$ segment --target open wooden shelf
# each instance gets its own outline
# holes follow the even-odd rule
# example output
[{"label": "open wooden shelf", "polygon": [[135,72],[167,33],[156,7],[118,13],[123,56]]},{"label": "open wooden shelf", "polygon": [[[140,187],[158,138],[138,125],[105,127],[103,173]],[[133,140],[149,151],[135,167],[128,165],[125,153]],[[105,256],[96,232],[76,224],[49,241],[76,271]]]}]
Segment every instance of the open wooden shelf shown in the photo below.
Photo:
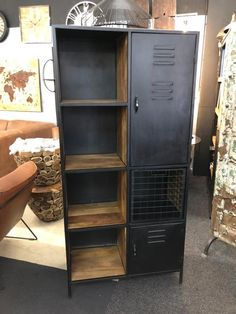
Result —
[{"label": "open wooden shelf", "polygon": [[117,154],[113,153],[114,154],[102,154],[80,155],[67,155],[66,157],[65,170],[68,171],[77,170],[96,169],[117,168],[123,168],[126,166]]},{"label": "open wooden shelf", "polygon": [[58,61],[58,65],[60,76],[60,102],[73,100],[102,99],[106,99],[121,100],[127,103],[128,95],[128,34],[121,31],[112,33],[96,31],[92,33],[89,31],[74,29],[57,29],[56,33],[58,44],[55,48],[59,57]]},{"label": "open wooden shelf", "polygon": [[68,228],[71,229],[83,228],[92,227],[112,225],[123,224],[125,223],[125,219],[122,214],[118,204],[118,202],[106,202],[104,203],[95,203],[87,204],[73,205],[69,206],[68,213]]},{"label": "open wooden shelf", "polygon": [[71,277],[72,281],[82,280],[107,277],[120,276],[125,274],[125,271],[119,251],[118,246],[114,245],[114,246],[92,248],[78,249],[71,252],[72,258],[72,264],[71,266],[72,270]]},{"label": "open wooden shelf", "polygon": [[65,100],[60,102],[60,105],[63,106],[103,106],[109,106],[126,107],[128,106],[127,102],[122,101],[124,100],[114,99],[86,99],[84,100]]},{"label": "open wooden shelf", "polygon": [[65,170],[87,169],[124,167],[127,162],[127,134],[128,112],[127,107],[105,106],[62,106],[62,115],[64,123],[62,128],[62,132],[65,140],[64,151],[66,161]]},{"label": "open wooden shelf", "polygon": [[126,170],[110,171],[89,171],[73,173],[68,173],[67,178],[67,185],[68,191],[67,195],[68,205],[68,230],[72,230],[84,228],[89,228],[107,226],[122,225],[126,223],[127,209],[127,174]]}]

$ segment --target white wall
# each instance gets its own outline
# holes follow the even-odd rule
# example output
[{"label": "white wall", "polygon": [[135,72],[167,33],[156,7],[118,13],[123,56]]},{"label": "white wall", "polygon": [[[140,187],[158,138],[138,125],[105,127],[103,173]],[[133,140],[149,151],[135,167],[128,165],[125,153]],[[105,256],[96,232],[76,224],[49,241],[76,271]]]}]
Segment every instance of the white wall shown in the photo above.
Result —
[{"label": "white wall", "polygon": [[175,23],[175,29],[177,30],[181,30],[185,32],[190,31],[198,31],[199,33],[198,57],[197,64],[196,79],[196,83],[194,107],[193,130],[193,134],[196,135],[197,121],[199,107],[201,82],[202,63],[203,51],[205,34],[206,16],[202,15],[190,14],[181,14],[176,16]]},{"label": "white wall", "polygon": [[[0,119],[6,119],[10,120],[17,119],[27,120],[44,121],[56,123],[55,98],[55,94],[48,91],[44,85],[42,78],[43,77],[42,73],[43,67],[45,63],[48,59],[52,59],[52,44],[25,44],[21,42],[20,30],[19,26],[15,28],[10,28],[8,38],[0,44],[0,60],[3,59],[20,58],[24,57],[35,58],[39,59],[40,81],[41,90],[41,94],[42,112],[29,112],[7,111],[0,111]],[[46,68],[45,78],[53,78],[53,73],[51,61]],[[52,81],[50,84],[52,90]]]}]

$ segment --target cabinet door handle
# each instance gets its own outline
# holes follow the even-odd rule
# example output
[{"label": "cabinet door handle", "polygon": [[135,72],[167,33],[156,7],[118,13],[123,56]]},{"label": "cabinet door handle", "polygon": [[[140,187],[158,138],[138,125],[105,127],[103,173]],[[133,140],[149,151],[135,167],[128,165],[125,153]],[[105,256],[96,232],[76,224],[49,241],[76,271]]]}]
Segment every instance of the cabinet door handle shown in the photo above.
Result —
[{"label": "cabinet door handle", "polygon": [[137,250],[135,242],[133,245],[133,256],[136,256],[137,254]]},{"label": "cabinet door handle", "polygon": [[[45,78],[45,75],[46,67],[50,61],[53,63],[53,59],[48,59],[43,66],[42,74],[44,86],[46,87],[48,91],[53,92],[55,92],[55,79],[53,78]],[[54,88],[52,89],[48,87],[47,82],[48,82],[50,81],[54,82]]]},{"label": "cabinet door handle", "polygon": [[139,101],[137,95],[135,98],[135,112],[137,112],[139,108]]}]

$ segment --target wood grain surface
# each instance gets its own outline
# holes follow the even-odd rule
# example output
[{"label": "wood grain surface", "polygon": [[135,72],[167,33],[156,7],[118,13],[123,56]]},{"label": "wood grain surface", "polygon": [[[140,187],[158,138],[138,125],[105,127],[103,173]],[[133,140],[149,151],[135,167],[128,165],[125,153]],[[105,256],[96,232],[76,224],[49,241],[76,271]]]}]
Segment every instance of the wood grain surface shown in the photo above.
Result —
[{"label": "wood grain surface", "polygon": [[70,229],[90,227],[104,226],[109,225],[124,224],[125,220],[122,213],[120,208],[118,206],[118,202],[105,202],[103,203],[97,203],[85,204],[73,205],[69,206],[68,213],[68,228]]},{"label": "wood grain surface", "polygon": [[118,42],[117,55],[117,99],[122,101],[127,102],[128,96],[127,98],[128,92],[128,42],[128,38],[126,33]]},{"label": "wood grain surface", "polygon": [[111,246],[107,247],[103,247],[80,249],[72,251],[72,281],[104,277],[117,276],[124,275],[125,272],[120,256],[117,246]]},{"label": "wood grain surface", "polygon": [[68,170],[80,170],[85,169],[114,168],[120,168],[125,167],[125,165],[117,154],[92,154],[90,155],[67,155],[66,158],[66,165],[65,169]]},{"label": "wood grain surface", "polygon": [[120,157],[124,164],[127,164],[127,137],[128,119],[127,108],[120,108],[118,115],[118,122],[117,141],[117,147],[118,153]]}]

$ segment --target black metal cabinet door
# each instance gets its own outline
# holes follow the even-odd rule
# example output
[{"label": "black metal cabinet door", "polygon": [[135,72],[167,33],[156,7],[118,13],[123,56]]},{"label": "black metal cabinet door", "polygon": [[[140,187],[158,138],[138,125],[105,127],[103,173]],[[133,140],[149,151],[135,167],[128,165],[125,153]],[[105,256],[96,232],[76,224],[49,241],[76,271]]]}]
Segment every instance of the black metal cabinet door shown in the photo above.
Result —
[{"label": "black metal cabinet door", "polygon": [[173,224],[166,224],[138,227],[130,227],[129,243],[130,247],[129,248],[128,271],[131,274],[143,274],[151,272],[177,271],[181,269],[183,260],[184,248],[184,242],[185,232],[184,223],[177,223]]},{"label": "black metal cabinet door", "polygon": [[187,163],[188,159],[188,147],[190,134],[192,103],[192,94],[194,75],[194,61],[196,41],[196,35],[192,34],[159,34],[133,33],[132,36],[131,95],[131,166],[179,164]]}]

